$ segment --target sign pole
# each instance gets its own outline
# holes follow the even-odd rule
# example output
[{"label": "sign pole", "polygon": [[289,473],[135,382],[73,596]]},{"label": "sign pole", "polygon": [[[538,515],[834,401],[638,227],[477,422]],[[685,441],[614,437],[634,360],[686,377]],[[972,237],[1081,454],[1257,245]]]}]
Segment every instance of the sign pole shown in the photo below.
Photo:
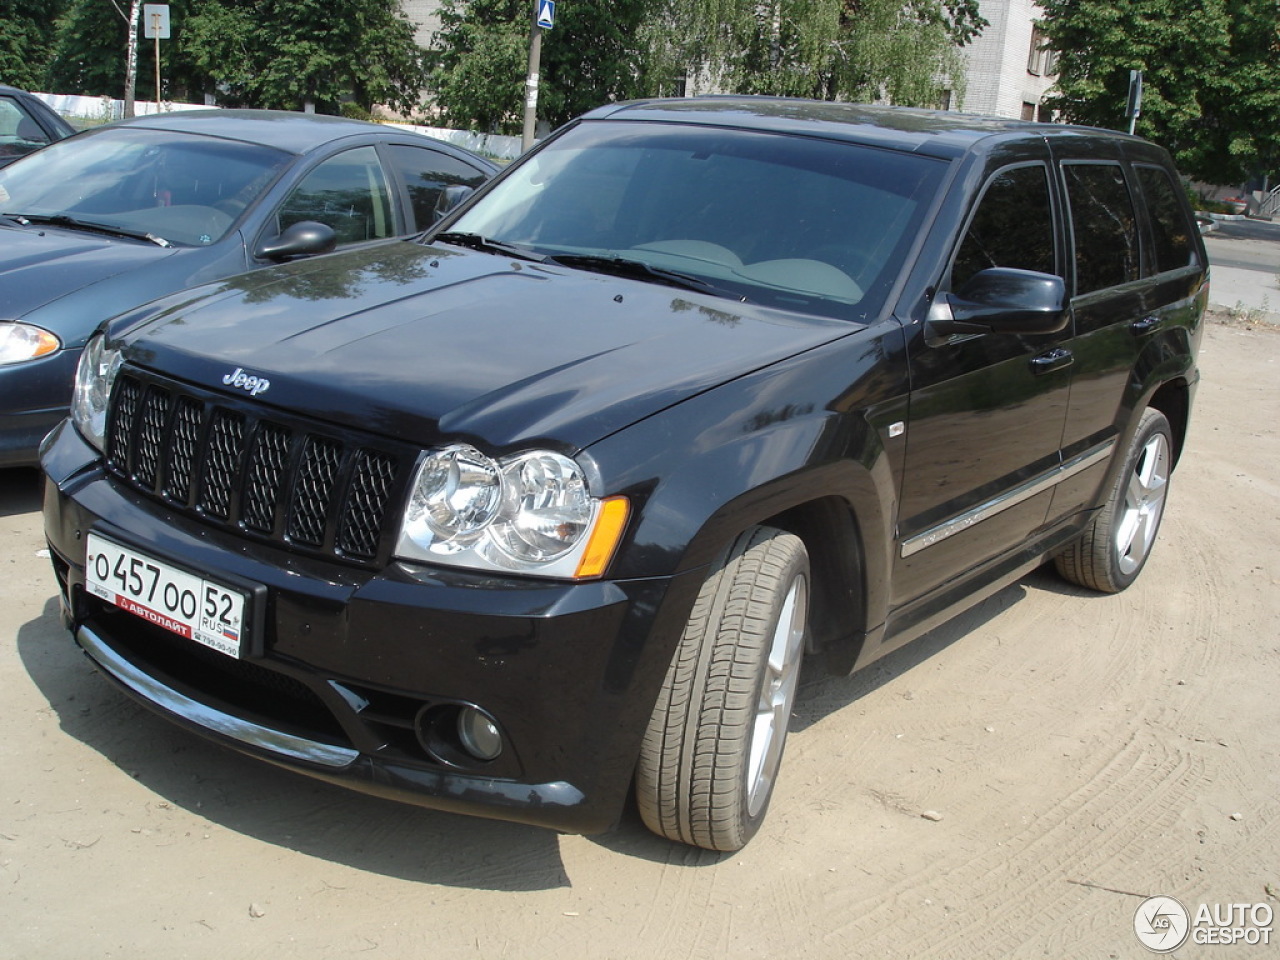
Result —
[{"label": "sign pole", "polygon": [[1141,113],[1141,109],[1143,90],[1143,72],[1139,70],[1131,70],[1129,91],[1126,114],[1129,119],[1128,131],[1131,135],[1135,133],[1137,119]]},{"label": "sign pole", "polygon": [[154,39],[155,69],[155,92],[156,112],[160,112],[161,94],[161,67],[160,40],[169,39],[171,35],[170,22],[170,8],[168,4],[148,3],[143,5],[143,27],[144,37]]},{"label": "sign pole", "polygon": [[160,45],[159,14],[154,14],[153,18],[155,64],[155,96],[157,107],[157,112],[160,112],[161,88],[161,64]]}]

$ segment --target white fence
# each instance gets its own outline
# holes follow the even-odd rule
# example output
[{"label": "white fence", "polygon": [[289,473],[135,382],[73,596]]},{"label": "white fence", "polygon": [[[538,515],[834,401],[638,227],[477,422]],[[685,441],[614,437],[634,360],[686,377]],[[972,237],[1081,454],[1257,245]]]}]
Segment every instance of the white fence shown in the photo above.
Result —
[{"label": "white fence", "polygon": [[[521,154],[521,137],[487,134],[389,121],[386,125],[418,133],[454,144],[480,154],[502,160],[512,160]],[[108,98],[44,94],[35,94],[64,116],[95,122],[106,122],[123,118],[123,101]],[[217,107],[204,104],[143,101],[139,100],[135,102],[135,116],[192,109],[217,109]]]},{"label": "white fence", "polygon": [[[104,97],[60,95],[37,93],[38,97],[63,116],[99,122],[106,122],[124,117],[123,101]],[[157,102],[137,100],[135,104],[135,116],[192,109],[217,109],[206,104]]]}]

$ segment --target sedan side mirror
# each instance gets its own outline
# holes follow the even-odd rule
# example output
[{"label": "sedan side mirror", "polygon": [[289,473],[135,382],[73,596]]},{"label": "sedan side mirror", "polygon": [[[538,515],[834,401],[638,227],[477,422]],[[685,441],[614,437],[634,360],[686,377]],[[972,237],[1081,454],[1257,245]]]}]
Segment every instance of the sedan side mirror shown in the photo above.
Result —
[{"label": "sedan side mirror", "polygon": [[336,246],[337,237],[335,231],[328,225],[314,221],[301,221],[291,225],[278,235],[260,243],[255,252],[256,257],[269,260],[282,261],[296,257],[322,254],[332,251]]},{"label": "sedan side mirror", "polygon": [[438,221],[456,208],[474,192],[474,188],[464,185],[447,185],[440,193],[433,210],[434,222]]},{"label": "sedan side mirror", "polygon": [[939,297],[930,310],[927,322],[932,340],[959,334],[1005,333],[1018,334],[1046,334],[1061,331],[1068,322],[1065,281],[1059,276],[1011,268],[990,268],[979,272],[969,279],[959,291]]}]

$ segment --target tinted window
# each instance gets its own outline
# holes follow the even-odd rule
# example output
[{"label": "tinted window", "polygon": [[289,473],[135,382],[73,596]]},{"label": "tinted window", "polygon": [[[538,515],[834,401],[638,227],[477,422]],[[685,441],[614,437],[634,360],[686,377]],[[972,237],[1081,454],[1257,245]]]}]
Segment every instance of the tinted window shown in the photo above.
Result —
[{"label": "tinted window", "polygon": [[575,126],[525,162],[455,223],[453,229],[527,247],[539,253],[620,258],[705,280],[711,289],[730,297],[790,309],[858,319],[876,311],[905,261],[905,248],[913,239],[946,165],[925,157],[818,139],[670,124],[605,121]]},{"label": "tinted window", "polygon": [[340,245],[393,236],[396,232],[390,204],[388,187],[375,148],[370,146],[349,150],[329,158],[312,170],[290,194],[282,206],[278,218],[280,231],[300,221],[318,221],[334,229]]},{"label": "tinted window", "polygon": [[1178,269],[1195,263],[1195,249],[1191,237],[1191,227],[1186,217],[1176,188],[1166,171],[1160,168],[1141,166],[1136,168],[1139,184],[1145,199],[1153,234],[1156,271],[1161,272]]},{"label": "tinted window", "polygon": [[958,289],[977,272],[992,267],[1009,267],[1051,274],[1056,273],[1052,209],[1046,168],[1042,164],[1001,170],[989,183],[958,252],[952,271],[952,289]]},{"label": "tinted window", "polygon": [[446,199],[445,190],[449,187],[475,188],[485,180],[485,174],[465,162],[431,149],[402,145],[391,145],[389,149],[393,165],[408,191],[417,228],[424,229],[440,217],[442,200]]},{"label": "tinted window", "polygon": [[1076,293],[1081,294],[1135,280],[1139,278],[1139,250],[1133,201],[1125,181],[1122,169],[1118,164],[1068,164],[1064,166],[1074,233],[1076,265]]}]

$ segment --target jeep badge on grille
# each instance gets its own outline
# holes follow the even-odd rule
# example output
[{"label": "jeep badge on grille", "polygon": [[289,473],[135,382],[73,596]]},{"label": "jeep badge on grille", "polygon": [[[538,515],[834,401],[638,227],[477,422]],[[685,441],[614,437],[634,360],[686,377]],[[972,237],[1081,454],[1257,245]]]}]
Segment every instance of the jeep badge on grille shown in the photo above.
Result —
[{"label": "jeep badge on grille", "polygon": [[270,384],[269,379],[248,374],[241,368],[237,367],[235,371],[223,377],[222,382],[227,385],[245,390],[255,397],[259,394],[268,391]]}]

